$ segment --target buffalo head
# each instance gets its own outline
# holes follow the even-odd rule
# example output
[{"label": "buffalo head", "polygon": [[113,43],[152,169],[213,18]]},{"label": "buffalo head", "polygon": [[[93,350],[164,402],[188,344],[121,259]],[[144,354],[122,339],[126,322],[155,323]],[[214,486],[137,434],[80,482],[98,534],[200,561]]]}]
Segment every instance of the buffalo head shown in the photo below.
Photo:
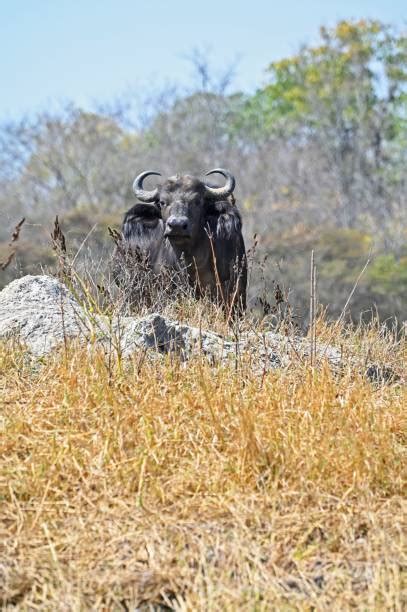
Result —
[{"label": "buffalo head", "polygon": [[188,243],[193,243],[204,226],[207,209],[211,202],[227,199],[233,192],[235,185],[235,179],[229,171],[219,168],[207,172],[206,176],[217,173],[222,175],[227,179],[224,187],[212,187],[194,177],[188,175],[171,177],[151,191],[143,190],[143,180],[150,175],[161,175],[153,171],[146,171],[137,176],[133,184],[133,190],[138,199],[155,207],[162,219],[164,226],[164,235],[175,245],[184,245]]}]

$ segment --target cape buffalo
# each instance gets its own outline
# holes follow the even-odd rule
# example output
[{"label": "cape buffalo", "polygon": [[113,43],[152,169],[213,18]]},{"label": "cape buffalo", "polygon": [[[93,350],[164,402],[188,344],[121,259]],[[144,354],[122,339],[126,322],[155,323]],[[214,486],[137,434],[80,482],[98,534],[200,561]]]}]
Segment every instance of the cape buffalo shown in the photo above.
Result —
[{"label": "cape buffalo", "polygon": [[[142,255],[149,269],[157,273],[165,268],[175,270],[186,269],[189,283],[193,286],[198,297],[208,292],[213,301],[220,303],[230,312],[243,312],[246,307],[247,266],[240,213],[235,205],[233,194],[235,179],[229,171],[218,168],[208,172],[206,176],[217,173],[222,175],[226,180],[224,187],[214,187],[195,177],[187,175],[176,175],[165,180],[151,191],[145,190],[142,185],[146,177],[152,175],[161,176],[158,172],[144,171],[135,178],[133,185],[133,191],[142,204],[137,203],[125,214],[122,229],[122,243],[128,251]],[[116,266],[116,277],[120,275],[120,266]]]}]

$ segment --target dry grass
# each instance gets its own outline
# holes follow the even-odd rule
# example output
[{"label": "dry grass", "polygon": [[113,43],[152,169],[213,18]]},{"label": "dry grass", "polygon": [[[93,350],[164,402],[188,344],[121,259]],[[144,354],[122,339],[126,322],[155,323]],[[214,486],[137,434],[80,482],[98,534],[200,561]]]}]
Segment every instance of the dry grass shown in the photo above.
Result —
[{"label": "dry grass", "polygon": [[[407,346],[374,328],[354,333],[335,328],[335,341],[349,352],[391,362],[401,379],[390,384],[371,384],[351,366],[339,378],[326,365],[317,370],[306,364],[271,372],[260,378],[248,372],[222,367],[213,368],[198,358],[184,365],[176,360],[135,355],[133,361],[110,366],[102,352],[73,347],[34,366],[16,346],[4,345],[0,348],[1,437],[0,522],[0,600],[4,609],[54,610],[349,610],[403,610],[407,607],[406,495],[406,378]],[[319,324],[318,336],[332,337],[332,328]]]}]

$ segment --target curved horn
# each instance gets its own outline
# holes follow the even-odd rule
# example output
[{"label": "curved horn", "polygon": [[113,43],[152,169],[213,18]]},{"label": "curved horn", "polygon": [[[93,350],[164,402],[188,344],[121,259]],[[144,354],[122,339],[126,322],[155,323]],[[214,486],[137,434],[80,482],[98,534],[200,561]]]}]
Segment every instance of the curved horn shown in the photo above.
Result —
[{"label": "curved horn", "polygon": [[216,173],[223,175],[226,179],[226,183],[223,187],[215,188],[205,185],[206,189],[206,193],[211,197],[218,200],[223,199],[229,196],[233,191],[235,187],[235,179],[233,175],[227,170],[220,168],[216,168],[206,173],[205,177],[206,176]]},{"label": "curved horn", "polygon": [[139,200],[143,202],[150,203],[156,200],[158,194],[158,190],[157,188],[153,190],[149,191],[143,189],[143,182],[148,175],[154,175],[161,176],[161,174],[157,172],[148,170],[143,172],[136,177],[133,183],[133,191],[136,196]]}]

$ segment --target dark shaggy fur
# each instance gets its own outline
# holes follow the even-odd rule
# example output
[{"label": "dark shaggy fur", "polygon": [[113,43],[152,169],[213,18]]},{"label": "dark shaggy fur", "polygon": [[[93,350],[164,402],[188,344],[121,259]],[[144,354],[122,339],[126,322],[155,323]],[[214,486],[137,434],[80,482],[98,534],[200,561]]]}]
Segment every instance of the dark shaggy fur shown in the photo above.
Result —
[{"label": "dark shaggy fur", "polygon": [[[149,262],[149,266],[158,273],[164,267],[175,269],[185,266],[190,280],[190,284],[195,287],[197,296],[208,292],[214,301],[223,303],[228,309],[243,311],[246,306],[246,295],[247,273],[245,248],[242,233],[242,219],[234,202],[228,200],[216,201],[207,195],[204,183],[194,177],[177,175],[164,182],[159,188],[157,199],[153,204],[135,204],[125,215],[122,228],[123,244],[124,249],[143,254],[144,260]],[[175,218],[185,219],[188,226],[188,236],[184,239],[167,235],[169,220]],[[115,276],[120,283],[120,264],[117,260],[120,255],[116,252]]]}]

